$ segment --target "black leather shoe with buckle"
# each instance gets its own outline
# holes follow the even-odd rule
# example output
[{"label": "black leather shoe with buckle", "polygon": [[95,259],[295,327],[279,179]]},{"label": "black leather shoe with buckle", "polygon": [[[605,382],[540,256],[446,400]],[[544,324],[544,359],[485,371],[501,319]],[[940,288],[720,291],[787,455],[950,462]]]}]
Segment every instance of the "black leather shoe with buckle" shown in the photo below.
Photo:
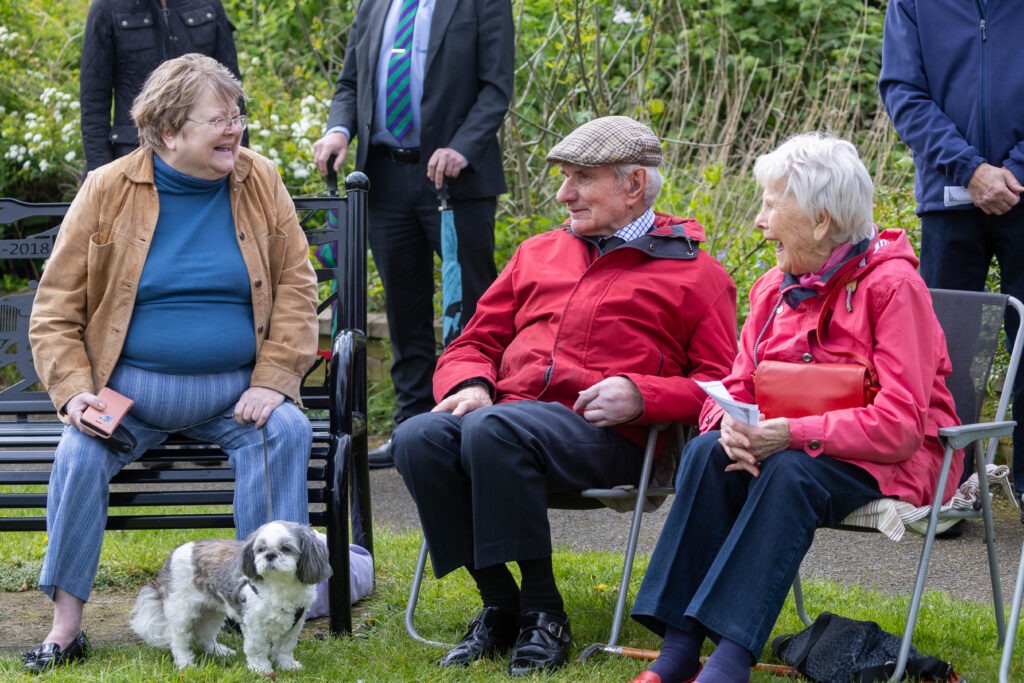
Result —
[{"label": "black leather shoe with buckle", "polygon": [[54,667],[71,663],[83,659],[89,647],[88,642],[83,632],[79,633],[63,651],[57,643],[44,643],[23,655],[23,670],[32,673],[41,673]]},{"label": "black leather shoe with buckle", "polygon": [[561,666],[566,662],[568,649],[571,639],[568,619],[542,612],[527,612],[521,616],[520,623],[521,630],[512,650],[508,671],[511,676],[521,676],[528,675],[536,671],[552,670]]},{"label": "black leather shoe with buckle", "polygon": [[394,462],[391,449],[392,442],[390,438],[378,447],[368,452],[368,465],[370,469],[376,469],[389,468],[394,466]]},{"label": "black leather shoe with buckle", "polygon": [[518,615],[513,612],[505,611],[492,607],[485,607],[469,624],[466,634],[455,647],[450,650],[436,663],[440,666],[447,667],[465,665],[483,657],[507,652],[515,641],[518,631]]}]

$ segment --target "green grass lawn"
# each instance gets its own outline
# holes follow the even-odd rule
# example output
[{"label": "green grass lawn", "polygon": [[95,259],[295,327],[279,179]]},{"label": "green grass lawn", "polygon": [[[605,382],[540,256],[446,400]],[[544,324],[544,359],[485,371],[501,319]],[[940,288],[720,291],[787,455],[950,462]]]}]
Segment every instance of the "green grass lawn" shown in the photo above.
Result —
[{"label": "green grass lawn", "polygon": [[[413,641],[404,630],[404,611],[420,537],[377,530],[377,585],[375,593],[358,605],[352,636],[321,639],[314,628],[326,629],[323,620],[306,629],[295,654],[305,667],[304,671],[280,673],[279,680],[364,682],[417,681],[507,681],[507,659],[482,661],[466,669],[444,670],[433,665],[442,651]],[[263,678],[246,670],[243,655],[221,660],[200,658],[196,667],[178,673],[168,653],[135,643],[96,648],[85,663],[47,674],[45,680],[20,673],[20,659],[11,656],[0,659],[0,680],[129,682],[158,681],[256,681]],[[995,628],[989,606],[957,601],[934,591],[925,597],[914,643],[920,651],[952,661],[959,675],[976,682],[997,680],[1000,654],[995,648]],[[571,617],[574,640],[572,657],[588,645],[607,638],[620,564],[619,555],[596,552],[580,553],[558,552],[555,566]],[[183,541],[206,535],[224,535],[217,532],[107,532],[98,589],[114,586],[133,588],[155,573],[168,549]],[[416,623],[423,635],[450,643],[460,638],[468,618],[479,608],[469,576],[460,570],[441,581],[428,578],[424,583]],[[875,620],[892,633],[900,633],[908,599],[894,599],[876,593],[822,581],[804,581],[809,605],[855,618]],[[43,534],[4,534],[0,571],[5,590],[15,590],[24,582],[33,587],[44,545]],[[646,666],[643,661],[599,654],[586,663],[570,662],[562,671],[526,680],[565,681],[628,681]],[[625,626],[620,644],[656,650],[659,640],[630,620]],[[793,632],[802,628],[790,604],[786,606],[772,635]],[[753,683],[787,680],[755,670]],[[222,641],[240,651],[240,637],[227,634]],[[1011,673],[1012,680],[1024,680],[1024,665],[1018,664]],[[647,557],[638,557],[635,577],[643,576]],[[767,650],[761,661],[778,663]],[[1017,661],[1024,658],[1022,645]]]}]

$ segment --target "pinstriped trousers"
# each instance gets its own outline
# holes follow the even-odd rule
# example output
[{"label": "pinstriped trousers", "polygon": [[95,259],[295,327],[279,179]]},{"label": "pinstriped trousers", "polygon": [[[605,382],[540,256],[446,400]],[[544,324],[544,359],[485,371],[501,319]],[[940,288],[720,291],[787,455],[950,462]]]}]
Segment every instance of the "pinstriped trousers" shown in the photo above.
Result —
[{"label": "pinstriped trousers", "polygon": [[56,587],[87,601],[96,574],[108,509],[109,481],[117,472],[175,432],[218,444],[227,454],[236,478],[233,511],[238,538],[243,538],[270,519],[308,523],[306,475],[312,438],[311,425],[296,405],[287,401],[273,411],[265,427],[273,512],[268,515],[262,432],[251,424],[239,425],[232,417],[233,406],[249,385],[251,368],[211,375],[171,375],[120,365],[111,376],[110,387],[135,400],[135,405],[122,423],[135,437],[138,445],[131,453],[121,453],[107,447],[104,441],[66,425],[55,454],[47,495],[47,524],[48,544],[39,580],[40,588],[53,599]]},{"label": "pinstriped trousers", "polygon": [[597,428],[562,404],[523,400],[477,409],[460,418],[447,413],[425,413],[406,420],[393,433],[392,450],[396,464],[416,505],[436,577],[440,577],[467,564],[480,568],[511,562],[551,557],[552,547],[547,511],[548,495],[636,482],[642,468],[642,448],[611,428]]}]

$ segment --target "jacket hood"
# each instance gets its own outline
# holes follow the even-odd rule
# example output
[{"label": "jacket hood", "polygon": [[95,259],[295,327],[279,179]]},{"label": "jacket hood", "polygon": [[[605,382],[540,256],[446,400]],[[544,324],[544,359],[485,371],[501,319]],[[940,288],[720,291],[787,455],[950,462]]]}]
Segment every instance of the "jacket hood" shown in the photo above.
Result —
[{"label": "jacket hood", "polygon": [[847,280],[851,277],[859,278],[882,263],[892,260],[901,259],[908,261],[913,268],[917,268],[919,261],[904,231],[895,229],[881,231],[868,243],[866,251],[858,258],[851,259],[848,263],[843,265],[832,277],[835,281]]}]

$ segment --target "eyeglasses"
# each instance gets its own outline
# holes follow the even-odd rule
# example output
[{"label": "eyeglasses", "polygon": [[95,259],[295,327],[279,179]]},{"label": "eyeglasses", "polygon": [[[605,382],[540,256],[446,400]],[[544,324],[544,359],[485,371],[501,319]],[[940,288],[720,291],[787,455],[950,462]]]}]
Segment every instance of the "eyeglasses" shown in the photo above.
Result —
[{"label": "eyeglasses", "polygon": [[216,127],[225,132],[229,132],[233,126],[237,124],[240,130],[244,131],[247,128],[248,118],[245,114],[230,118],[224,117],[220,117],[207,121],[203,121],[187,118],[186,120],[197,123]]}]

